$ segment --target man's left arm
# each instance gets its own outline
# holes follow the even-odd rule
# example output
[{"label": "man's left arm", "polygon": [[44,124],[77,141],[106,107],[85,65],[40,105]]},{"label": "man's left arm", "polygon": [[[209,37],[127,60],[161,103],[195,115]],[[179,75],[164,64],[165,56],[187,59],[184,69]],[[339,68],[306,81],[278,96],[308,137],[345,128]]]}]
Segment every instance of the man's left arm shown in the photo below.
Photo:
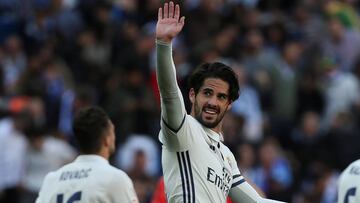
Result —
[{"label": "man's left arm", "polygon": [[232,201],[236,203],[286,203],[274,200],[264,198],[259,195],[259,194],[248,182],[244,181],[244,182],[236,186],[231,188],[230,191],[229,195]]}]

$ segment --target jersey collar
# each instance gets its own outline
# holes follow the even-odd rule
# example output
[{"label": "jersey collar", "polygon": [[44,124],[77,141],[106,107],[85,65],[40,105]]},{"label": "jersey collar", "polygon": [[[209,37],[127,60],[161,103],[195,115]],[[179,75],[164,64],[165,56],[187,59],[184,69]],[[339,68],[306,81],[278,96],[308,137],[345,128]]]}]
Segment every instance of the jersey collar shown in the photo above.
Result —
[{"label": "jersey collar", "polygon": [[107,161],[104,157],[97,155],[93,155],[93,154],[91,155],[79,155],[75,160],[75,162],[98,162],[107,163],[107,164],[109,163],[108,160]]},{"label": "jersey collar", "polygon": [[220,133],[218,133],[214,131],[209,128],[204,128],[208,136],[213,140],[217,142],[221,142],[219,141],[223,142],[224,138],[223,140],[223,135]]}]

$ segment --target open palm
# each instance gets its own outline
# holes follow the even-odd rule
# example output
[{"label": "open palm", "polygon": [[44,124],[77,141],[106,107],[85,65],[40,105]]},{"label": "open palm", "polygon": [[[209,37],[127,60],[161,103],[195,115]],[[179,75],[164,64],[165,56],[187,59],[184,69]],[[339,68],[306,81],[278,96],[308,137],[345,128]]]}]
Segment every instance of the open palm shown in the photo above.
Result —
[{"label": "open palm", "polygon": [[181,31],[184,25],[185,16],[180,18],[180,9],[179,5],[174,6],[174,2],[169,2],[171,3],[166,3],[164,4],[164,8],[159,8],[158,13],[158,20],[156,28],[156,37],[157,39],[165,42],[170,43],[173,38]]}]

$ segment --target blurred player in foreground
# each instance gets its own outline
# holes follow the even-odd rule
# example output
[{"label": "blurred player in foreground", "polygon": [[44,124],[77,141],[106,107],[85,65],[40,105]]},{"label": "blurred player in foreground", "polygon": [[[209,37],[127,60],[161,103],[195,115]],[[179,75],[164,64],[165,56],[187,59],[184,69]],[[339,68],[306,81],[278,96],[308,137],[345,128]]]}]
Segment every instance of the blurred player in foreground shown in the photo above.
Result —
[{"label": "blurred player in foreground", "polygon": [[360,203],[360,159],[359,159],[350,164],[342,173],[339,178],[338,187],[338,203]]},{"label": "blurred player in foreground", "polygon": [[76,158],[72,163],[64,166],[58,170],[47,175],[41,189],[36,203],[67,203],[80,202],[95,203],[99,202],[108,203],[117,203],[121,202],[128,203],[139,202],[131,180],[124,172],[110,165],[108,161],[109,157],[115,150],[115,140],[114,125],[104,111],[97,107],[90,107],[85,109],[80,110],[73,121],[73,129],[80,149],[81,155]]},{"label": "blurred player in foreground", "polygon": [[156,31],[157,65],[157,73],[158,83],[161,95],[161,108],[162,112],[161,127],[159,138],[162,144],[162,163],[166,193],[168,202],[173,203],[182,202],[186,203],[205,202],[225,203],[228,195],[236,203],[277,202],[262,198],[244,178],[240,173],[233,154],[222,142],[222,123],[225,113],[230,109],[231,105],[239,96],[239,87],[236,75],[230,67],[218,62],[201,64],[191,75],[189,81],[190,88],[189,97],[192,104],[191,114],[187,115],[184,105],[184,101],[176,81],[176,73],[172,57],[172,41],[184,27],[185,17],[180,17],[180,7],[171,2],[164,4],[164,8],[159,8]]}]

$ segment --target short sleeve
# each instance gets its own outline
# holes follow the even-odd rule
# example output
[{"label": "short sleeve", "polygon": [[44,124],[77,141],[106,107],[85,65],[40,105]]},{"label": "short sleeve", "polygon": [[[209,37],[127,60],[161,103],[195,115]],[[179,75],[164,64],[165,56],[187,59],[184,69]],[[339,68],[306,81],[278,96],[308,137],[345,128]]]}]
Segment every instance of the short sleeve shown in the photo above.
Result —
[{"label": "short sleeve", "polygon": [[201,126],[189,115],[185,115],[183,122],[179,129],[171,129],[163,120],[161,123],[161,130],[159,136],[160,141],[164,146],[166,148],[170,151],[183,151],[191,148],[197,138],[195,137],[197,136],[201,136]]}]

